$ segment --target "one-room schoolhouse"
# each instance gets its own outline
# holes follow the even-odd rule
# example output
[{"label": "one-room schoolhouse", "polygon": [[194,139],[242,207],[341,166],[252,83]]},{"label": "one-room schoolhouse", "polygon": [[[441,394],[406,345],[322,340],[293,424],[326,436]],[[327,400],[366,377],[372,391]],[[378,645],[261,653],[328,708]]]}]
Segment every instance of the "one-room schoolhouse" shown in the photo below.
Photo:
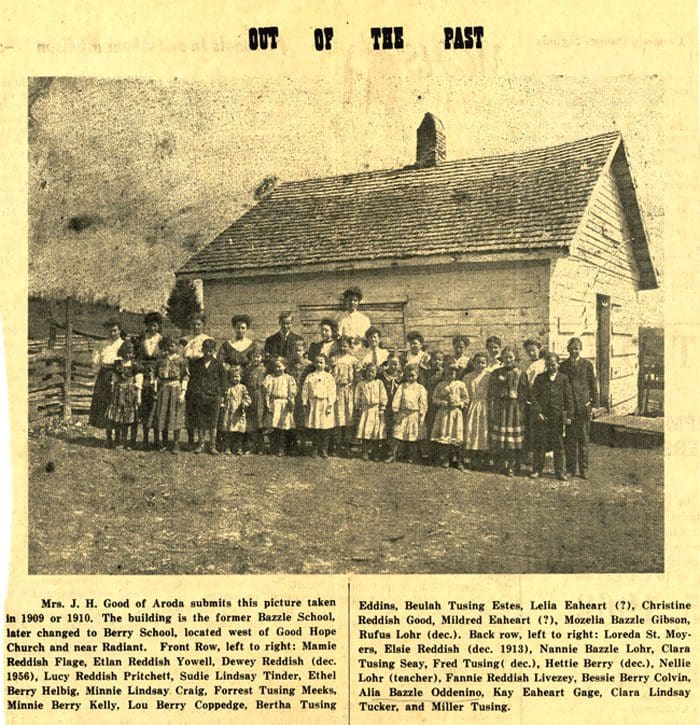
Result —
[{"label": "one-room schoolhouse", "polygon": [[633,411],[637,404],[638,292],[659,286],[623,140],[616,131],[552,147],[499,156],[447,161],[445,132],[441,121],[427,113],[418,129],[416,162],[407,167],[279,183],[254,206],[197,253],[177,272],[180,276],[202,280],[204,305],[209,318],[209,333],[222,340],[230,335],[230,316],[237,311],[251,315],[258,340],[276,331],[279,310],[296,310],[295,326],[309,341],[317,338],[320,318],[341,315],[339,296],[348,286],[359,285],[364,293],[361,310],[384,331],[384,345],[404,349],[406,331],[421,330],[430,349],[450,350],[452,335],[467,335],[472,352],[482,349],[487,336],[498,335],[504,343],[520,348],[527,337],[539,338],[547,348],[565,355],[567,340],[574,335],[583,339],[583,356],[595,361],[601,392],[601,404],[621,413]]}]

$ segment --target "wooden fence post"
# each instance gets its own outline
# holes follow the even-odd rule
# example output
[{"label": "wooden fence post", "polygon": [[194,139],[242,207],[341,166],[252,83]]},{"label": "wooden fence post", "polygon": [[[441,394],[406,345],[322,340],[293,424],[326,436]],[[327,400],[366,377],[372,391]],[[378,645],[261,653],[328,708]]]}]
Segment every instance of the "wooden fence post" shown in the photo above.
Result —
[{"label": "wooden fence post", "polygon": [[54,349],[56,342],[57,332],[57,328],[55,323],[53,317],[52,317],[49,323],[49,334],[48,341],[47,345],[48,349]]},{"label": "wooden fence post", "polygon": [[72,330],[71,298],[67,297],[65,303],[65,354],[63,396],[63,416],[64,420],[70,420],[72,416]]}]

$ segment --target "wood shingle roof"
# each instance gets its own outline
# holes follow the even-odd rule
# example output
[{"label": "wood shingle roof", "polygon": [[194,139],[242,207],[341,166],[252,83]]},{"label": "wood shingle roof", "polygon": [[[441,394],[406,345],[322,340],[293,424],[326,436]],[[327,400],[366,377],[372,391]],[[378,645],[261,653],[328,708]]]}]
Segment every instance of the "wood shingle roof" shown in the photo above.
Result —
[{"label": "wood shingle roof", "polygon": [[281,183],[272,192],[197,253],[179,270],[179,274],[198,276],[248,270],[289,270],[319,263],[392,260],[435,255],[568,249],[602,170],[609,164],[622,139],[617,131],[553,147],[507,155],[442,162],[430,168],[408,167]]}]

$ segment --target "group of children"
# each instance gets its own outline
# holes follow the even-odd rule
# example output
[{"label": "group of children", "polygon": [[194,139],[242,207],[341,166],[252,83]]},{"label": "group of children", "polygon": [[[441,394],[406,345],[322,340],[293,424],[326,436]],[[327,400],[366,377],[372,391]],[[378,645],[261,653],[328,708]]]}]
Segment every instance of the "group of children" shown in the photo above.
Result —
[{"label": "group of children", "polygon": [[113,445],[112,431],[125,447],[135,444],[137,423],[143,424],[145,447],[152,429],[155,447],[177,452],[181,429],[187,429],[189,447],[193,452],[270,453],[281,456],[308,453],[315,457],[350,456],[358,442],[362,459],[425,461],[447,468],[454,465],[458,470],[500,468],[509,476],[517,475],[531,455],[531,477],[542,474],[546,451],[553,450],[556,476],[563,480],[577,471],[585,478],[588,470],[588,426],[597,395],[592,365],[580,357],[581,343],[577,337],[568,342],[569,358],[560,365],[557,353],[542,353],[539,341],[526,340],[527,366],[519,367],[514,349],[502,346],[495,335],[486,341],[486,351],[467,356],[468,338],[455,336],[450,356],[438,350],[428,354],[419,331],[407,334],[408,348],[398,355],[381,347],[381,331],[375,327],[367,329],[365,348],[358,355],[355,338],[345,334],[335,338],[330,349],[319,345],[310,359],[304,339],[295,335],[284,358],[253,346],[243,364],[226,364],[213,339],[201,334],[188,341],[162,337],[155,348],[147,321],[147,334],[135,343],[124,340],[112,364],[109,403],[105,414],[108,446]]}]

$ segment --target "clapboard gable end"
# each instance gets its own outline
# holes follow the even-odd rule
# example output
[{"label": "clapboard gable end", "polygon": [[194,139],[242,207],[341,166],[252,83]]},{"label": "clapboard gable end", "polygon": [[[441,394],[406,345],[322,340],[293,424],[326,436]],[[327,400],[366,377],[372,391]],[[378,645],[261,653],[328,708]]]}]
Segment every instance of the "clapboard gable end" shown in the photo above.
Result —
[{"label": "clapboard gable end", "polygon": [[602,169],[570,245],[569,254],[595,265],[611,268],[622,276],[630,278],[637,282],[640,290],[656,289],[658,285],[658,275],[651,255],[647,236],[638,202],[636,191],[622,137],[618,134],[610,152],[608,161]]},{"label": "clapboard gable end", "polygon": [[[620,136],[611,149],[609,159],[599,176],[566,257],[553,260],[550,282],[550,348],[564,353],[569,337],[576,336],[583,340],[585,356],[594,361],[603,381],[602,397],[607,405],[619,412],[631,412],[636,406],[636,393],[638,361],[639,290],[656,288],[658,284],[623,142]],[[600,305],[610,307],[609,348],[601,344],[598,328]]]}]

